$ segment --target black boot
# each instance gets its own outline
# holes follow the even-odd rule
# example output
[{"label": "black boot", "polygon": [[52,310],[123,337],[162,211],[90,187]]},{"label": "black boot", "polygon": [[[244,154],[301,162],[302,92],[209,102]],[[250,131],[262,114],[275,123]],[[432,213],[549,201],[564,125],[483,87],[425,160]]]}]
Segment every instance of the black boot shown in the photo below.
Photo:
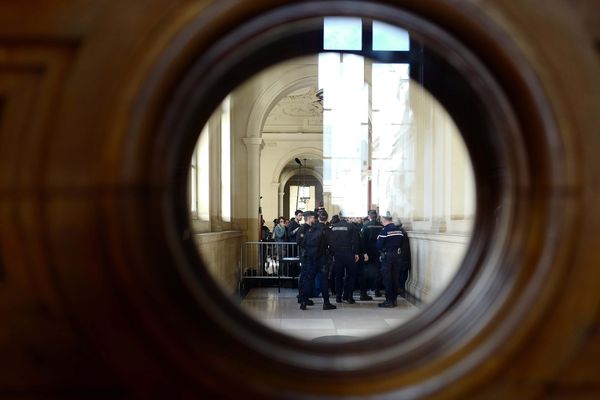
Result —
[{"label": "black boot", "polygon": [[359,300],[364,301],[370,301],[374,299],[365,292],[361,292],[361,294]]},{"label": "black boot", "polygon": [[[306,305],[309,306],[313,306],[314,304],[315,303],[311,300],[309,299],[305,301]],[[299,299],[297,300],[298,304],[300,304],[303,302]]]},{"label": "black boot", "polygon": [[380,290],[375,290],[374,296],[377,297],[382,297],[382,294]]},{"label": "black boot", "polygon": [[301,310],[306,310],[307,308],[307,303],[305,302],[301,302],[300,307]]},{"label": "black boot", "polygon": [[332,310],[337,308],[336,306],[332,304],[328,301],[323,303],[323,310]]},{"label": "black boot", "polygon": [[349,304],[354,304],[356,303],[352,296],[347,296],[349,297],[344,297],[344,301],[348,303]]},{"label": "black boot", "polygon": [[341,295],[337,295],[336,298],[336,303],[342,303],[342,297]]},{"label": "black boot", "polygon": [[386,300],[385,302],[381,303],[378,304],[378,307],[385,308],[392,308],[397,306],[392,301]]}]

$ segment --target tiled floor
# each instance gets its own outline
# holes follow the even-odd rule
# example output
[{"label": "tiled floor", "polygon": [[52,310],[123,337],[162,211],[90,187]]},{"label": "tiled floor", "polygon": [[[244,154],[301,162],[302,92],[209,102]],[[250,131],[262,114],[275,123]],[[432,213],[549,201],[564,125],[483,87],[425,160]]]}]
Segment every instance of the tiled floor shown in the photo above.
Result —
[{"label": "tiled floor", "polygon": [[330,299],[338,308],[336,310],[322,310],[323,298],[313,298],[315,304],[304,311],[299,309],[297,302],[297,289],[282,288],[280,293],[274,288],[255,288],[250,291],[242,301],[241,306],[271,328],[290,335],[309,340],[330,340],[334,341],[355,340],[373,336],[396,327],[411,318],[418,312],[419,309],[399,296],[397,308],[385,309],[377,307],[378,302],[383,302],[384,298],[377,298],[372,301],[358,301],[355,295],[356,303],[352,305],[344,303],[335,303],[335,298]]}]

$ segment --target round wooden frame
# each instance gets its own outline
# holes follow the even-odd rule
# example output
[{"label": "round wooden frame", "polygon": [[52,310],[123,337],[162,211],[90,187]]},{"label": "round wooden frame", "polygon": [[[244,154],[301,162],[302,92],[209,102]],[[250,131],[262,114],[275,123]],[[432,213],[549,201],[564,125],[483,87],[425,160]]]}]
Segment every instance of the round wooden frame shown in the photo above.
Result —
[{"label": "round wooden frame", "polygon": [[[153,40],[140,41],[138,64],[107,71],[110,84],[125,83],[115,104],[103,103],[96,115],[83,111],[78,102],[91,88],[100,91],[94,75],[115,60],[98,59],[92,50],[106,53],[100,33],[85,51],[57,50],[65,60],[78,57],[64,91],[46,148],[25,153],[38,172],[29,191],[22,190],[24,216],[39,216],[43,226],[23,221],[23,230],[32,232],[33,265],[44,283],[40,286],[72,327],[71,341],[92,350],[129,390],[141,397],[167,396],[175,390],[183,394],[288,398],[362,396],[398,398],[541,395],[549,382],[576,382],[579,377],[563,374],[574,361],[583,360],[582,371],[590,371],[584,352],[597,338],[599,271],[600,212],[595,208],[600,192],[596,155],[600,148],[596,65],[590,50],[572,45],[580,37],[570,24],[519,2],[449,2],[440,0],[363,2],[355,1],[313,1],[292,3],[274,0],[183,7],[154,30],[140,25],[139,32],[154,32]],[[374,340],[341,345],[308,343],[278,334],[245,315],[227,299],[205,270],[192,267],[202,262],[184,233],[188,223],[183,182],[191,152],[203,121],[230,90],[257,69],[277,61],[271,50],[278,48],[281,59],[301,54],[302,46],[287,49],[280,44],[311,27],[311,19],[328,15],[356,15],[404,26],[433,49],[465,78],[478,103],[477,127],[489,127],[479,137],[476,130],[461,126],[476,172],[478,208],[474,238],[459,274],[440,298],[409,323]],[[102,120],[105,130],[91,129],[87,141],[81,139],[83,128]],[[19,252],[3,251],[4,263],[16,262]],[[114,40],[120,55],[129,53]],[[502,204],[499,219],[494,216],[498,204]],[[97,356],[82,357],[91,365]]]}]

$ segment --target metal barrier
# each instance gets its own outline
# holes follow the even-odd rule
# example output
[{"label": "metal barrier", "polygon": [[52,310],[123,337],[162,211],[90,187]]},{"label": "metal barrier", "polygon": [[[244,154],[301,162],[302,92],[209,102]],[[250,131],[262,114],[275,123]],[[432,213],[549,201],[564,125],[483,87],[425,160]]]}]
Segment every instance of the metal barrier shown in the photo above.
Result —
[{"label": "metal barrier", "polygon": [[257,280],[261,279],[270,280],[277,280],[278,287],[279,291],[281,287],[281,279],[297,279],[300,270],[297,244],[293,242],[246,242],[241,246],[240,269],[240,283],[249,280]]}]

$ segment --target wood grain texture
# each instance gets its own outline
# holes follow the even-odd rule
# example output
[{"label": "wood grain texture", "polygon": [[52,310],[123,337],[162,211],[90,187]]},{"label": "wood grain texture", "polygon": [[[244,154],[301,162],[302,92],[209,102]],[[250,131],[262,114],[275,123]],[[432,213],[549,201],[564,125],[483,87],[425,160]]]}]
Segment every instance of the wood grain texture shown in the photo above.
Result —
[{"label": "wood grain texture", "polygon": [[[387,398],[596,398],[600,393],[597,359],[600,354],[600,247],[600,201],[599,134],[600,82],[595,29],[586,10],[598,11],[593,2],[455,1],[383,1],[432,22],[474,54],[499,89],[490,91],[495,100],[508,99],[507,115],[516,118],[495,140],[511,152],[504,155],[510,182],[503,189],[510,201],[505,223],[499,227],[484,218],[479,232],[494,232],[473,249],[463,287],[448,293],[417,321],[372,342],[338,347],[319,347],[275,334],[240,312],[205,274],[190,271],[199,261],[192,244],[181,239],[185,215],[173,206],[184,189],[177,178],[185,173],[186,160],[177,158],[195,138],[194,125],[176,121],[187,109],[209,107],[214,99],[192,96],[182,88],[197,68],[225,67],[222,61],[245,52],[244,44],[266,33],[255,27],[251,38],[235,29],[289,1],[127,1],[105,0],[92,2],[3,1],[0,5],[0,372],[0,396],[26,398],[76,397],[197,398],[207,397],[294,398],[360,395]],[[305,14],[322,5],[356,11],[357,2],[304,2],[298,10]],[[219,90],[217,70],[196,80]],[[234,34],[243,41],[219,42],[226,34]],[[209,58],[217,43],[222,46],[220,57]],[[565,3],[583,4],[573,14]]]}]

